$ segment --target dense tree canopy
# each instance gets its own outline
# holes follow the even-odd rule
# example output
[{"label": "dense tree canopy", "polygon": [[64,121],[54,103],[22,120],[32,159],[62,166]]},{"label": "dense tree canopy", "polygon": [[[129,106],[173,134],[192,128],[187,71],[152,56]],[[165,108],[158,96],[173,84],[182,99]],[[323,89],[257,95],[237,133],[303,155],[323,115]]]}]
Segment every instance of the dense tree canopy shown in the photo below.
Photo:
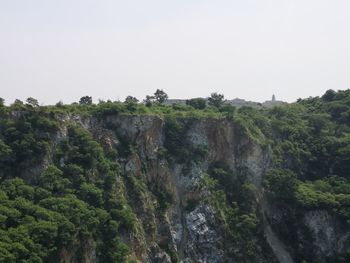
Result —
[{"label": "dense tree canopy", "polygon": [[79,103],[79,104],[84,105],[91,105],[92,103],[92,97],[90,96],[84,96],[80,98]]},{"label": "dense tree canopy", "polygon": [[216,92],[212,93],[210,97],[209,96],[208,101],[209,105],[219,108],[221,106],[222,106],[225,101],[224,96],[223,94],[220,94]]},{"label": "dense tree canopy", "polygon": [[191,106],[196,109],[202,110],[205,109],[207,103],[206,99],[200,98],[192,98],[194,99],[187,100],[186,103],[187,105]]},{"label": "dense tree canopy", "polygon": [[155,93],[154,92],[154,97],[157,102],[161,104],[165,102],[168,98],[168,96],[163,90],[157,89]]}]

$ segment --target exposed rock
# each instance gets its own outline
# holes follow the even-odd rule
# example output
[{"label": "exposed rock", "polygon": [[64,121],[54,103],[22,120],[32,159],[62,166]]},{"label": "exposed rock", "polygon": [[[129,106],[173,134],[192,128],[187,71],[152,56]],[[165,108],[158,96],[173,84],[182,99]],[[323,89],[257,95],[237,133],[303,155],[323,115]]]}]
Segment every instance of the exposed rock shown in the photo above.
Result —
[{"label": "exposed rock", "polygon": [[223,257],[224,253],[219,247],[220,240],[221,238],[213,227],[215,222],[213,210],[210,206],[206,205],[201,205],[193,211],[186,215],[186,221],[187,229],[190,234],[188,241],[188,247],[186,251],[189,255],[192,255],[192,259],[196,258],[197,262],[223,262]]},{"label": "exposed rock", "polygon": [[172,263],[170,258],[168,254],[161,250],[158,245],[154,244],[150,249],[150,254],[151,262],[154,263]]},{"label": "exposed rock", "polygon": [[323,210],[316,210],[314,211],[310,211],[305,213],[304,218],[304,222],[306,226],[310,229],[316,250],[315,251],[320,258],[326,256],[330,256],[336,253],[350,253],[350,233],[344,230],[346,228],[343,223],[339,222],[339,220],[333,216],[328,212]]}]

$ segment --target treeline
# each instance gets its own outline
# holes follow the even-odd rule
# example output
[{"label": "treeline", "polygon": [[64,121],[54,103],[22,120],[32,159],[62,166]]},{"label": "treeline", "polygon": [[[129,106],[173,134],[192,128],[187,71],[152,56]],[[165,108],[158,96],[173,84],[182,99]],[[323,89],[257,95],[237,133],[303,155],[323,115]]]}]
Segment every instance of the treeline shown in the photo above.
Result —
[{"label": "treeline", "polygon": [[[140,103],[150,107],[153,105],[161,105],[165,103],[168,99],[168,94],[163,91],[164,90],[157,89],[153,95],[147,95],[145,99],[141,103],[137,98],[130,95],[125,98],[124,104],[128,105],[128,108],[133,109],[135,105]],[[213,92],[208,98],[196,98],[190,99],[186,101],[186,105],[191,106],[196,109],[203,109],[207,106],[221,107],[226,101],[223,94],[218,94],[217,92]],[[17,99],[10,105],[19,107],[21,106],[39,107],[39,101],[32,97],[28,97],[25,102]],[[72,103],[72,105],[93,105],[93,98],[90,96],[84,96],[79,99],[79,102]],[[113,102],[111,100],[103,101],[104,100],[99,100],[98,104],[109,103]],[[0,106],[4,106],[5,102],[4,98],[0,98]],[[56,102],[56,106],[62,106],[65,104],[61,101],[57,103]],[[114,101],[114,103],[121,103],[121,101]]]}]

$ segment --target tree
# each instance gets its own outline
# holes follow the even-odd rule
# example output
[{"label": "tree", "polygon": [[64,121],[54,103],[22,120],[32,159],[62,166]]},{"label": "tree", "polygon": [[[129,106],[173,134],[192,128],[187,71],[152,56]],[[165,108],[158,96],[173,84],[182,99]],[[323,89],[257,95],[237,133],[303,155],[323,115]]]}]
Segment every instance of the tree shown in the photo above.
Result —
[{"label": "tree", "polygon": [[39,107],[38,99],[37,101],[35,98],[29,97],[28,99],[27,97],[26,103],[28,106],[35,107]]},{"label": "tree", "polygon": [[168,95],[162,90],[157,89],[155,93],[154,92],[154,97],[157,102],[161,104],[165,102],[168,99]]},{"label": "tree", "polygon": [[328,114],[322,113],[315,113],[313,114],[309,114],[308,119],[310,128],[318,135],[320,134],[323,129],[327,129],[330,124],[330,117]]},{"label": "tree", "polygon": [[18,99],[16,99],[13,103],[12,105],[11,103],[11,107],[17,110],[21,110],[25,109],[25,107],[23,101],[22,101]]},{"label": "tree", "polygon": [[191,99],[186,101],[186,105],[192,106],[192,107],[196,109],[200,109],[201,110],[206,108],[206,99],[200,98],[193,98]]},{"label": "tree", "polygon": [[0,107],[4,106],[5,100],[4,99],[0,97]]},{"label": "tree", "polygon": [[4,141],[0,138],[0,161],[5,160],[9,158],[12,152],[11,146],[10,148],[8,145],[6,145]]},{"label": "tree", "polygon": [[95,186],[96,185],[85,183],[83,183],[80,188],[79,191],[79,195],[81,198],[81,199],[90,204],[96,207],[102,206],[103,202],[103,197],[102,190]]},{"label": "tree", "polygon": [[226,105],[221,106],[219,110],[220,112],[224,112],[227,113],[227,116],[231,116],[231,117],[235,114],[236,110],[236,107],[232,105],[228,104],[224,104]]},{"label": "tree", "polygon": [[84,105],[91,105],[92,103],[92,97],[90,96],[84,96],[80,98],[79,104]]},{"label": "tree", "polygon": [[323,100],[326,101],[332,101],[334,98],[336,94],[336,92],[334,90],[330,89],[329,90],[328,89],[322,97]]},{"label": "tree", "polygon": [[224,96],[223,94],[219,94],[216,92],[214,93],[211,94],[211,95],[208,99],[209,106],[210,105],[218,108],[222,106],[225,101]]},{"label": "tree", "polygon": [[39,180],[39,185],[45,189],[52,192],[59,193],[64,193],[68,190],[70,185],[70,181],[66,178],[63,177],[63,172],[55,166],[51,165],[40,175]]},{"label": "tree", "polygon": [[137,106],[137,104],[139,100],[136,98],[132,96],[127,96],[124,103],[125,103],[128,110],[131,111],[135,111]]},{"label": "tree", "polygon": [[155,96],[151,96],[147,95],[145,100],[145,104],[147,107],[151,107],[153,103],[155,98],[153,97]]},{"label": "tree", "polygon": [[23,101],[19,100],[20,99],[15,99],[14,103],[12,104],[15,105],[23,105]]},{"label": "tree", "polygon": [[63,107],[64,105],[62,101],[60,101],[56,103],[56,107]]},{"label": "tree", "polygon": [[272,169],[266,174],[265,185],[267,190],[275,199],[283,201],[287,201],[293,198],[295,195],[298,185],[297,175],[293,171],[286,169]]},{"label": "tree", "polygon": [[125,103],[128,103],[126,104],[131,103],[137,103],[140,101],[135,97],[131,96],[127,96],[125,100]]}]

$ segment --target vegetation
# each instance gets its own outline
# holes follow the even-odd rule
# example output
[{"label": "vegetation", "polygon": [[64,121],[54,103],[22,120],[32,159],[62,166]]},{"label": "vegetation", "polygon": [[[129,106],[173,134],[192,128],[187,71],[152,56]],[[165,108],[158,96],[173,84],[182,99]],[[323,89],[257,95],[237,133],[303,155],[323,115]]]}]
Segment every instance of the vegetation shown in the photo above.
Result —
[{"label": "vegetation", "polygon": [[299,100],[297,104],[274,108],[268,113],[274,136],[274,163],[275,169],[270,172],[266,179],[267,189],[275,199],[282,201],[293,201],[306,208],[325,207],[341,215],[350,222],[349,212],[344,212],[349,209],[349,198],[350,146],[350,90],[336,92],[329,89],[321,98],[311,98],[304,100]]},{"label": "vegetation", "polygon": [[248,182],[247,177],[242,173],[235,173],[228,168],[219,163],[214,163],[209,171],[209,174],[204,176],[203,185],[205,187],[210,191],[209,201],[216,209],[221,218],[228,241],[227,248],[232,254],[231,256],[241,261],[255,261],[257,253],[256,248],[256,238],[258,222],[255,210],[255,186]]},{"label": "vegetation", "polygon": [[219,108],[222,106],[225,101],[224,99],[224,95],[223,94],[219,94],[215,92],[216,93],[212,93],[210,97],[209,96],[208,101],[209,105]]},{"label": "vegetation", "polygon": [[168,95],[162,90],[157,89],[155,93],[154,92],[154,97],[157,102],[161,104],[165,102],[168,99]]},{"label": "vegetation", "polygon": [[137,98],[131,96],[127,96],[124,102],[126,104],[126,108],[130,111],[135,111],[137,108],[137,103],[139,102]]},{"label": "vegetation", "polygon": [[151,107],[155,102],[158,105],[160,105],[164,103],[168,98],[168,96],[163,90],[157,89],[154,94],[155,95],[151,96],[147,95],[145,101],[145,103],[147,107]]},{"label": "vegetation", "polygon": [[90,96],[84,96],[80,98],[79,103],[79,104],[84,105],[91,105],[92,103],[92,97]]},{"label": "vegetation", "polygon": [[203,158],[207,152],[207,147],[204,145],[194,145],[188,142],[186,135],[191,124],[191,119],[184,120],[180,120],[176,118],[171,118],[171,117],[166,120],[165,129],[165,135],[166,141],[165,139],[164,145],[168,153],[172,155],[176,159],[181,162],[191,161],[200,162]]},{"label": "vegetation", "polygon": [[[189,135],[197,119],[220,119],[235,123],[235,136],[256,142],[272,152],[270,169],[265,176],[263,186],[270,201],[287,210],[288,222],[293,221],[300,213],[317,209],[326,210],[346,224],[350,224],[350,90],[338,91],[329,90],[321,97],[310,98],[270,109],[236,108],[226,103],[222,94],[213,93],[208,100],[197,98],[186,101],[186,105],[176,104],[170,106],[164,104],[168,97],[164,91],[158,90],[143,103],[129,95],[124,102],[101,101],[96,105],[89,96],[82,97],[79,102],[67,106],[60,102],[54,106],[39,106],[37,99],[29,98],[24,103],[18,99],[8,107],[0,97],[0,262],[52,262],[63,250],[70,250],[82,261],[89,243],[101,262],[126,262],[131,252],[130,248],[122,241],[124,233],[133,233],[137,236],[141,228],[155,229],[155,223],[139,222],[129,200],[149,199],[150,207],[164,219],[167,211],[174,201],[171,192],[160,182],[155,183],[146,181],[142,176],[147,170],[142,163],[142,175],[126,174],[120,163],[139,151],[126,135],[117,134],[118,146],[114,148],[79,125],[88,117],[102,122],[112,116],[157,115],[164,119],[164,147],[157,150],[158,158],[170,164],[179,163],[186,169],[191,165],[201,163],[210,152],[208,146],[190,143]],[[249,183],[246,171],[238,169],[233,171],[221,163],[211,163],[201,185],[210,192],[206,199],[216,210],[227,238],[227,249],[240,261],[254,261],[258,253],[257,247],[259,227],[255,186]],[[168,245],[164,245],[175,263],[178,259],[176,254]],[[198,199],[188,201],[188,211],[194,208]]]},{"label": "vegetation", "polygon": [[201,98],[194,98],[186,101],[186,105],[192,106],[193,108],[201,110],[205,109],[207,105],[206,106],[207,102],[205,99]]},{"label": "vegetation", "polygon": [[[60,142],[57,148],[53,149],[50,141],[51,135],[58,131],[58,121],[54,115],[28,105],[24,111],[18,112],[16,118],[11,117],[12,111],[2,111],[0,126],[0,152],[1,172],[0,195],[0,230],[1,234],[0,243],[0,259],[4,262],[49,262],[58,256],[62,249],[74,250],[80,262],[83,256],[83,244],[89,240],[95,240],[96,254],[106,262],[124,262],[130,250],[119,238],[119,234],[124,228],[133,231],[135,222],[134,215],[123,196],[118,189],[118,178],[121,174],[119,164],[107,158],[103,148],[84,130],[77,126],[69,126],[67,139]],[[38,175],[24,180],[18,176],[29,167],[41,164],[49,154],[53,161],[51,165],[38,169],[43,171]]]},{"label": "vegetation", "polygon": [[[306,211],[318,210],[327,211],[347,232],[350,222],[349,168],[350,144],[350,110],[350,90],[336,92],[329,89],[322,97],[300,100],[295,104],[274,108],[267,113],[271,123],[272,133],[273,164],[265,179],[265,186],[270,200],[284,211],[283,220],[286,224],[277,226],[282,236],[286,237],[290,233],[294,233],[304,225],[301,216]],[[307,262],[314,262],[314,256],[312,252],[312,238],[305,232],[303,237],[304,248],[300,248],[300,240],[294,235],[289,235],[288,244],[295,249],[298,261],[307,260]],[[327,256],[327,262],[348,262],[350,255],[345,253]]]}]

